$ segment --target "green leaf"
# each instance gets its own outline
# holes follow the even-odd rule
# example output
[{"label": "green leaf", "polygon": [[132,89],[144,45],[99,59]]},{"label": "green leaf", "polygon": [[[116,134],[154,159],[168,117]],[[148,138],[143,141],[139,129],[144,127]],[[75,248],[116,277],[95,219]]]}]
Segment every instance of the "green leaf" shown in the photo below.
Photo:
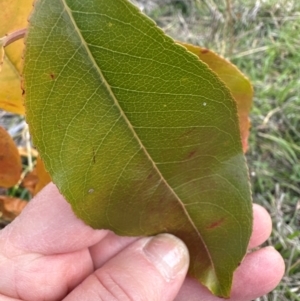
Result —
[{"label": "green leaf", "polygon": [[246,152],[248,148],[248,142],[250,123],[249,116],[251,108],[253,95],[253,88],[248,78],[244,76],[242,72],[234,65],[230,62],[224,58],[215,53],[211,50],[188,44],[179,42],[182,45],[188,49],[191,52],[198,56],[200,60],[206,63],[220,78],[224,82],[231,92],[233,97],[237,104],[237,106],[242,143],[244,152]]},{"label": "green leaf", "polygon": [[94,228],[108,228],[120,235],[150,235],[167,232],[177,235],[187,244],[191,257],[190,274],[198,279],[216,295],[229,297],[233,272],[245,255],[251,231],[252,216],[251,201],[246,164],[242,151],[236,105],[229,91],[213,72],[194,55],[168,37],[150,20],[125,0],[90,0],[85,2],[74,0],[41,0],[36,2],[30,22],[24,68],[27,117],[35,143],[51,176],[78,216]]}]

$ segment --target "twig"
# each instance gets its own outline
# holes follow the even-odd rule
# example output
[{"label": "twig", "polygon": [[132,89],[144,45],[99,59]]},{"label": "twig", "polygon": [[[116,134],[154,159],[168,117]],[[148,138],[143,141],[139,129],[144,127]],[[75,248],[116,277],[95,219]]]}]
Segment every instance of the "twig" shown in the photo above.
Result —
[{"label": "twig", "polygon": [[0,39],[2,42],[3,47],[5,47],[18,40],[24,38],[25,35],[27,30],[26,28],[23,28],[8,34],[1,38]]},{"label": "twig", "polygon": [[232,57],[229,58],[231,59],[235,59],[240,58],[245,56],[254,54],[255,53],[265,51],[269,49],[271,47],[267,46],[263,46],[261,47],[260,47],[253,49],[248,50],[232,56]]},{"label": "twig", "polygon": [[264,126],[268,123],[270,119],[273,115],[281,110],[279,107],[276,107],[276,108],[268,112],[268,113],[264,119],[262,125]]},{"label": "twig", "polygon": [[31,148],[31,144],[30,139],[31,141],[29,130],[28,124],[26,123],[24,130],[25,138],[26,142],[27,156],[29,172],[33,170],[33,164]]}]

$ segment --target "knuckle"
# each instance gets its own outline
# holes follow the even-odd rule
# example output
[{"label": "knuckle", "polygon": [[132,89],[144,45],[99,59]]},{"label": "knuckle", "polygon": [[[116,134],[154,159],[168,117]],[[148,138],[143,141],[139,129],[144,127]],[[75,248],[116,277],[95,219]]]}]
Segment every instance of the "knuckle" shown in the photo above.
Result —
[{"label": "knuckle", "polygon": [[124,284],[121,284],[118,280],[118,278],[113,277],[113,275],[109,273],[106,273],[102,272],[100,273],[96,273],[96,275],[100,285],[100,289],[99,292],[101,299],[99,300],[108,301],[120,301],[118,300],[127,301],[136,301],[136,299],[131,298],[131,296],[127,293],[125,287],[124,289]]},{"label": "knuckle", "polygon": [[141,283],[135,278],[128,274],[118,272],[118,277],[113,273],[109,271],[105,272],[101,270],[101,273],[96,273],[99,282],[101,287],[99,292],[101,301],[143,301],[152,300],[150,301],[160,300],[157,295],[157,291],[150,289],[147,283]]}]

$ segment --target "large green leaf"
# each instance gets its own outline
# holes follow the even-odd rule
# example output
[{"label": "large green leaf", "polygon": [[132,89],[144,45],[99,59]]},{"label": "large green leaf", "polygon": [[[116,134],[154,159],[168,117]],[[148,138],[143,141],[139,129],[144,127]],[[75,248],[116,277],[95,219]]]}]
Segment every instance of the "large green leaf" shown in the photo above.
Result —
[{"label": "large green leaf", "polygon": [[108,228],[121,235],[151,235],[169,231],[184,240],[189,249],[191,257],[190,274],[196,277],[214,293],[224,297],[229,296],[233,273],[245,254],[251,230],[252,216],[247,170],[242,151],[236,105],[229,91],[213,72],[194,55],[168,37],[151,21],[125,0],[91,0],[87,1],[75,0],[38,0],[30,22],[24,68],[27,117],[35,143],[52,178],[71,205],[77,215],[94,228]]}]

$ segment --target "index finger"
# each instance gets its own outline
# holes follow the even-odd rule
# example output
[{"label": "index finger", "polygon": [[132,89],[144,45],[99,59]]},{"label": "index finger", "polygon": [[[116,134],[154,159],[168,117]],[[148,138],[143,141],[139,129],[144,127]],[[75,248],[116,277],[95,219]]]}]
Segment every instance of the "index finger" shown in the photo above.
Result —
[{"label": "index finger", "polygon": [[0,232],[0,248],[2,252],[5,250],[11,254],[17,250],[27,252],[38,253],[45,255],[74,252],[91,246],[102,240],[107,234],[108,230],[95,230],[88,226],[82,221],[76,217],[71,208],[70,204],[67,203],[54,184],[50,183],[34,198],[30,202],[25,208],[20,216],[15,219],[12,224],[9,225]]}]

